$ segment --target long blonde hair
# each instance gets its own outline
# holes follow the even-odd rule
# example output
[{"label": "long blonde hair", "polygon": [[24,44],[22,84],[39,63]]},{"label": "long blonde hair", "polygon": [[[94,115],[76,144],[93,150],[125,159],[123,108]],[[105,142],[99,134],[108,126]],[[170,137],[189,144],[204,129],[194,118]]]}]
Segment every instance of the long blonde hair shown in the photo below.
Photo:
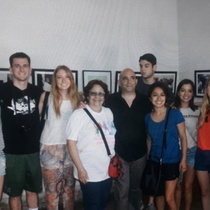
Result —
[{"label": "long blonde hair", "polygon": [[210,78],[208,78],[208,80],[206,82],[205,86],[205,90],[202,103],[201,108],[201,112],[198,125],[198,128],[202,126],[206,117],[209,113],[207,113],[210,107],[210,103],[209,101],[210,99],[207,92],[207,89],[210,84]]},{"label": "long blonde hair", "polygon": [[71,71],[68,67],[64,65],[59,65],[55,70],[53,74],[52,83],[51,93],[53,96],[53,103],[55,111],[57,116],[60,116],[61,112],[60,114],[61,99],[61,95],[59,92],[59,90],[56,83],[56,76],[59,70],[63,70],[65,71],[67,75],[70,79],[71,84],[67,91],[68,97],[69,95],[70,102],[72,105],[73,109],[76,109],[79,103],[79,95],[77,91],[77,87],[74,81],[73,75]]}]

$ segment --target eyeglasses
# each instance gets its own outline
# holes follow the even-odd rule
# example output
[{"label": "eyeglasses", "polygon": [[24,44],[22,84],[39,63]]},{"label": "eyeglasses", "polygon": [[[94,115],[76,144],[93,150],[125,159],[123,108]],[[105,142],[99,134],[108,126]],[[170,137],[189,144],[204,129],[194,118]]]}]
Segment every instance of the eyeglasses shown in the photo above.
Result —
[{"label": "eyeglasses", "polygon": [[104,97],[105,95],[105,93],[101,92],[91,92],[90,90],[89,95],[93,97],[99,96],[100,97]]}]

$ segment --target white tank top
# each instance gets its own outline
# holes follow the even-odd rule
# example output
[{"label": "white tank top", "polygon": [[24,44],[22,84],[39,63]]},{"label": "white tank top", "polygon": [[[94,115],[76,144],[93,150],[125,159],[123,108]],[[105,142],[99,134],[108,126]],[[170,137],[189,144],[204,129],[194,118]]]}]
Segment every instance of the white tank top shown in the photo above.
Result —
[{"label": "white tank top", "polygon": [[61,115],[60,116],[56,116],[56,115],[53,104],[52,95],[49,96],[48,107],[48,116],[45,122],[45,124],[41,137],[40,142],[43,144],[47,145],[64,144],[67,142],[65,132],[67,123],[73,111],[72,106],[70,102],[70,100],[62,100],[60,110]]}]

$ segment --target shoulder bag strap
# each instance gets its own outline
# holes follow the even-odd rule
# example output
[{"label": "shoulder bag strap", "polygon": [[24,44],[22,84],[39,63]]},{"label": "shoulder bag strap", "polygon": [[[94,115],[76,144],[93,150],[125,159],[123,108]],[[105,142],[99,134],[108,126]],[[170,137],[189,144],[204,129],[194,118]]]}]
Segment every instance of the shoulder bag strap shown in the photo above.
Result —
[{"label": "shoulder bag strap", "polygon": [[163,150],[165,146],[166,149],[166,142],[167,128],[168,123],[169,115],[171,109],[170,107],[166,113],[166,119],[164,129],[164,134],[163,138],[162,149],[160,159],[161,164],[162,162]]},{"label": "shoulder bag strap", "polygon": [[111,156],[111,153],[105,137],[104,133],[102,129],[99,125],[95,119],[91,114],[87,108],[82,109],[88,114],[91,119],[96,125],[98,128],[100,132],[106,148],[108,156]]},{"label": "shoulder bag strap", "polygon": [[45,120],[44,119],[46,109],[47,105],[48,99],[50,92],[46,92],[45,95],[44,99],[43,106],[41,114],[41,121]]}]

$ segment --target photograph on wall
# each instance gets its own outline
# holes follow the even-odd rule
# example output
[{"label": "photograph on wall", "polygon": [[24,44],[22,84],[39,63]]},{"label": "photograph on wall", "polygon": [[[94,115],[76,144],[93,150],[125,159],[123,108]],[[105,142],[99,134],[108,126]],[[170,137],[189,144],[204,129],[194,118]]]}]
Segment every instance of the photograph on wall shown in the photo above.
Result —
[{"label": "photograph on wall", "polygon": [[155,73],[155,77],[156,81],[160,81],[164,83],[172,92],[173,93],[175,94],[176,88],[177,76],[177,72],[173,71],[156,71]]},{"label": "photograph on wall", "polygon": [[111,80],[112,77],[111,76],[111,73],[112,75],[111,71],[97,70],[83,70],[83,87],[85,87],[91,79],[92,80],[97,79],[102,81],[108,85],[108,89],[111,94],[112,89],[111,88],[112,85]]},{"label": "photograph on wall", "polygon": [[0,85],[6,82],[11,81],[12,77],[12,76],[8,68],[0,68]]},{"label": "photograph on wall", "polygon": [[[53,74],[54,70],[52,69],[34,69],[33,68],[32,73],[33,84],[37,86],[41,89],[45,91],[50,91],[52,83]],[[73,70],[72,69],[72,73],[74,78],[75,83],[77,84],[77,71]]]},{"label": "photograph on wall", "polygon": [[[0,85],[6,82],[11,81],[12,81],[12,75],[9,70],[8,68],[0,68]],[[29,81],[29,83],[32,83],[32,76],[30,76]]]},{"label": "photograph on wall", "polygon": [[195,83],[196,93],[196,97],[203,97],[205,89],[205,86],[206,82],[210,76],[210,70],[196,70],[194,71]]},{"label": "photograph on wall", "polygon": [[[170,90],[174,93],[175,93],[176,87],[177,76],[177,72],[173,71],[169,72],[161,71],[156,71],[155,73],[155,77],[156,81],[160,81],[162,82],[169,87]],[[122,71],[116,71],[115,80],[115,92],[119,91],[119,86],[118,84],[119,76],[121,72]],[[137,80],[139,81],[141,77],[141,73],[139,72],[135,72]]]},{"label": "photograph on wall", "polygon": [[[118,82],[121,71],[116,71],[115,74],[115,92],[118,92],[120,88]],[[139,80],[139,79],[141,76],[140,72],[135,72],[137,80]]]}]

